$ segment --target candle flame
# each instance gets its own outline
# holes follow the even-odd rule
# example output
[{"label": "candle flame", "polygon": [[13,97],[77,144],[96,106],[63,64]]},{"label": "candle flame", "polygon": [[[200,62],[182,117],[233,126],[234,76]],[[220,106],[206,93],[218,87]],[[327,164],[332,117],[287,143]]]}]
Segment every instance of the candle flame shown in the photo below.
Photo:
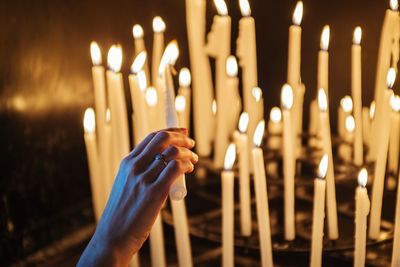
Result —
[{"label": "candle flame", "polygon": [[360,28],[359,26],[355,28],[353,35],[353,43],[357,45],[360,45],[362,36],[362,31],[361,26]]},{"label": "candle flame", "polygon": [[121,49],[120,45],[112,45],[108,53],[108,58],[107,56],[108,64],[109,68],[113,71],[115,72],[119,72],[121,70],[122,60],[122,47]]},{"label": "candle flame", "polygon": [[320,88],[318,91],[318,104],[320,111],[327,111],[328,105],[327,97],[325,92],[323,88]]},{"label": "candle flame", "polygon": [[236,77],[238,72],[238,66],[237,61],[235,57],[231,55],[230,57],[229,55],[226,61],[226,71],[228,76],[231,77]]},{"label": "candle flame", "polygon": [[132,29],[132,32],[134,39],[138,39],[143,38],[144,34],[144,31],[141,25],[137,24],[135,24]]},{"label": "candle flame", "polygon": [[166,27],[166,25],[162,18],[159,16],[157,16],[153,18],[152,27],[153,25],[153,31],[156,33],[160,33],[165,31]]},{"label": "candle flame", "polygon": [[394,11],[398,11],[398,0],[390,0],[390,8]]},{"label": "candle flame", "polygon": [[392,88],[396,79],[396,70],[394,68],[390,68],[388,71],[387,76],[387,84],[388,88]]},{"label": "candle flame", "polygon": [[131,66],[131,72],[135,74],[142,70],[145,64],[147,57],[147,53],[144,51],[142,51],[136,56]]},{"label": "candle flame", "polygon": [[270,120],[275,123],[280,123],[282,118],[282,113],[279,107],[273,107],[270,112]]},{"label": "candle flame", "polygon": [[263,94],[261,88],[257,87],[254,87],[252,90],[252,94],[256,101],[256,102],[260,102],[262,99]]},{"label": "candle flame", "polygon": [[330,29],[329,25],[325,25],[322,32],[321,37],[320,48],[325,51],[327,51],[329,49],[330,35]]},{"label": "candle flame", "polygon": [[345,123],[345,127],[347,132],[349,133],[353,133],[355,129],[355,121],[353,116],[352,115],[348,115],[346,118]]},{"label": "candle flame", "polygon": [[358,182],[360,186],[365,187],[366,187],[368,179],[368,170],[367,172],[366,168],[362,168],[359,173],[358,176]]},{"label": "candle flame", "polygon": [[340,102],[340,106],[343,110],[343,111],[347,113],[351,113],[353,109],[353,102],[351,97],[347,95],[348,96],[343,97]]},{"label": "candle flame", "polygon": [[238,126],[239,130],[241,133],[245,133],[247,131],[249,120],[249,116],[247,112],[243,112],[240,116],[239,120],[239,124]]},{"label": "candle flame", "polygon": [[172,40],[166,47],[160,62],[159,69],[159,75],[162,75],[165,70],[165,69],[168,64],[173,65],[174,65],[176,61],[179,56],[179,51],[178,44],[176,40]]},{"label": "candle flame", "polygon": [[293,104],[293,97],[294,99],[292,87],[288,84],[284,84],[281,91],[281,103],[283,108],[287,110],[289,110],[292,108]]},{"label": "candle flame", "polygon": [[236,157],[236,149],[235,144],[231,143],[228,147],[226,152],[224,164],[224,169],[227,170],[231,170],[234,164]]},{"label": "candle flame", "polygon": [[260,147],[261,145],[264,134],[265,126],[265,122],[266,121],[262,120],[257,124],[257,126],[255,130],[253,138],[253,142],[255,146]]},{"label": "candle flame", "polygon": [[239,0],[239,4],[242,16],[247,17],[245,16],[250,16],[251,14],[251,10],[250,5],[248,0]]},{"label": "candle flame", "polygon": [[146,90],[147,88],[147,80],[146,73],[142,70],[137,73],[137,76],[139,87],[142,92]]},{"label": "candle flame", "polygon": [[318,171],[318,178],[323,179],[324,179],[327,173],[329,163],[328,159],[329,159],[327,154],[324,154],[321,159],[319,164]]},{"label": "candle flame", "polygon": [[89,107],[91,108],[87,108],[84,114],[84,118],[83,122],[84,126],[84,129],[86,133],[90,134],[94,133],[96,124],[95,119],[95,113],[93,109],[93,108]]},{"label": "candle flame", "polygon": [[179,83],[180,87],[189,87],[191,83],[191,74],[188,68],[182,68],[179,73]]},{"label": "candle flame", "polygon": [[212,112],[214,116],[216,115],[217,111],[217,104],[215,99],[213,99],[212,104]]},{"label": "candle flame", "polygon": [[180,95],[178,95],[177,97],[176,95],[175,103],[175,107],[177,112],[183,112],[185,110],[186,104],[186,100],[184,96]]},{"label": "candle flame", "polygon": [[392,94],[390,101],[391,106],[393,111],[395,112],[399,112],[400,110],[400,96],[398,95],[396,95]]},{"label": "candle flame", "polygon": [[224,0],[214,0],[214,3],[217,9],[219,15],[224,16],[228,15],[227,5],[226,4]]},{"label": "candle flame", "polygon": [[106,123],[109,124],[111,120],[111,113],[109,108],[107,108],[106,111]]},{"label": "candle flame", "polygon": [[93,65],[101,65],[102,62],[101,53],[99,46],[96,41],[92,41],[90,45],[90,49],[91,57]]},{"label": "candle flame", "polygon": [[371,120],[374,119],[375,114],[375,110],[376,106],[375,101],[372,101],[370,105],[369,114]]},{"label": "candle flame", "polygon": [[303,12],[303,3],[302,1],[298,1],[295,8],[293,15],[293,19],[292,17],[293,24],[300,26],[301,22],[302,22]]},{"label": "candle flame", "polygon": [[158,98],[157,91],[154,87],[150,87],[146,90],[146,94],[145,96],[147,105],[150,107],[154,107],[156,106],[158,102]]}]

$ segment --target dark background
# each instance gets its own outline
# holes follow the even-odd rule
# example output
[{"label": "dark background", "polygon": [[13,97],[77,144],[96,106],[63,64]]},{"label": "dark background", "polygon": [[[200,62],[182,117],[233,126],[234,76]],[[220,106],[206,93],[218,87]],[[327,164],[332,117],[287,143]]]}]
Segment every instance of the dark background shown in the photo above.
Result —
[{"label": "dark background", "polygon": [[[176,67],[188,66],[184,0],[155,0],[151,1],[123,0],[106,1],[102,0],[24,0],[1,0],[0,5],[0,126],[0,258],[5,262],[13,261],[41,248],[91,222],[90,191],[83,138],[82,119],[84,110],[93,103],[93,90],[91,82],[91,62],[89,52],[89,44],[92,39],[98,41],[102,49],[104,63],[109,46],[117,42],[122,44],[124,51],[123,73],[127,73],[133,57],[132,25],[139,22],[144,28],[147,47],[151,47],[151,23],[154,16],[161,15],[167,24],[166,41],[177,38],[182,52]],[[352,32],[355,26],[360,25],[363,29],[363,95],[364,105],[369,105],[373,95],[376,60],[381,24],[389,1],[335,0],[304,0],[302,56],[302,78],[306,86],[305,117],[307,121],[309,101],[316,94],[316,64],[320,35],[323,25],[329,23],[331,27],[330,64],[330,95],[332,111],[336,110],[340,97],[350,93],[350,72]],[[288,30],[296,1],[274,1],[254,0],[250,2],[257,27],[259,83],[264,92],[266,113],[274,105],[278,105],[280,90],[286,76]],[[227,4],[232,20],[232,51],[234,52],[238,20],[240,13],[237,1],[228,0]],[[208,28],[216,11],[212,2],[208,0]],[[331,113],[334,126],[336,112]]]}]

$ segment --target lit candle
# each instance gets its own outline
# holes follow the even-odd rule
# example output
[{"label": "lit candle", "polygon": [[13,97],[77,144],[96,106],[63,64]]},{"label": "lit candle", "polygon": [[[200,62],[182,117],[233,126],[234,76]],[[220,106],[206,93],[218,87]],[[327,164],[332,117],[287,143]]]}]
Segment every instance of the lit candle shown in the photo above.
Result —
[{"label": "lit candle", "polygon": [[346,96],[341,99],[340,104],[338,110],[338,125],[337,125],[339,136],[342,140],[343,139],[346,133],[345,125],[346,119],[347,116],[352,114],[353,108],[353,102],[351,97],[350,96]]},{"label": "lit candle", "polygon": [[285,240],[295,240],[295,182],[295,157],[293,144],[294,144],[293,136],[291,111],[293,104],[293,91],[290,85],[286,84],[282,87],[281,96],[281,100],[283,119],[283,162],[284,184],[284,230]]},{"label": "lit candle", "polygon": [[375,112],[376,108],[375,101],[372,101],[370,105],[369,111],[370,125],[370,131],[368,136],[369,140],[369,148],[367,156],[367,160],[369,161],[373,161],[376,155],[373,155],[372,152],[373,141],[372,140],[372,124],[375,118]]},{"label": "lit candle", "polygon": [[108,63],[109,69],[106,74],[107,78],[108,97],[111,113],[111,118],[113,142],[113,147],[117,148],[118,161],[119,161],[130,152],[129,130],[128,129],[127,112],[122,75],[120,71],[122,63],[122,50],[120,46],[113,45],[108,52]]},{"label": "lit candle", "polygon": [[343,142],[339,147],[338,152],[339,156],[343,161],[347,162],[351,162],[352,160],[352,145],[354,141],[354,137],[355,123],[354,117],[352,115],[348,115],[345,120],[345,132],[343,136]]},{"label": "lit candle", "polygon": [[278,107],[273,107],[270,112],[270,118],[268,124],[268,132],[269,136],[268,141],[268,148],[272,150],[280,150],[282,147],[282,142],[281,138],[282,132],[282,113],[280,108]]},{"label": "lit candle", "polygon": [[325,92],[326,96],[328,96],[329,89],[328,84],[329,86],[329,51],[328,53],[330,38],[330,27],[327,25],[325,25],[322,32],[321,37],[320,46],[320,50],[318,54],[318,79],[317,84],[318,88],[323,88]]},{"label": "lit candle", "polygon": [[399,163],[400,133],[400,97],[397,95],[393,95],[390,102],[392,110],[391,114],[391,118],[390,125],[391,123],[390,135],[389,148],[389,152],[388,171],[392,174],[397,175],[398,167]]},{"label": "lit candle", "polygon": [[267,182],[264,165],[264,161],[263,150],[260,148],[264,134],[265,126],[264,120],[259,122],[259,123],[254,134],[253,140],[254,142],[254,147],[252,151],[253,162],[254,168],[254,184],[256,200],[256,206],[258,227],[260,247],[261,263],[261,267],[272,267],[273,265],[272,243],[271,238],[270,222],[268,198],[267,186]]},{"label": "lit candle", "polygon": [[182,127],[188,129],[189,121],[188,113],[186,111],[187,106],[186,105],[186,101],[185,97],[181,95],[177,95],[175,99],[175,107],[177,114],[180,127]]},{"label": "lit candle", "polygon": [[366,249],[367,221],[367,217],[369,213],[370,207],[370,203],[366,186],[368,178],[368,171],[364,168],[358,173],[358,182],[359,186],[356,188],[355,199],[356,204],[355,217],[355,239],[354,262],[354,267],[361,267],[365,266]]},{"label": "lit candle", "polygon": [[396,70],[392,68],[388,70],[387,81],[387,87],[390,89],[385,89],[384,100],[382,103],[384,103],[381,115],[381,119],[377,118],[377,121],[379,129],[379,146],[377,146],[377,152],[374,173],[374,177],[372,191],[372,198],[370,222],[369,233],[369,237],[372,239],[378,239],[380,232],[382,205],[383,192],[387,161],[390,132],[390,125],[387,121],[390,116],[391,109],[390,104],[390,99],[393,93],[391,89],[396,79]]},{"label": "lit candle", "polygon": [[[164,48],[164,34],[166,27],[166,25],[162,18],[158,16],[157,16],[153,18],[152,26],[153,30],[153,40],[152,61],[152,77],[152,85],[155,86],[157,85],[158,69],[161,58]],[[160,88],[159,90],[157,87],[159,95],[161,93]]]},{"label": "lit candle", "polygon": [[[398,186],[397,190],[397,194],[396,209],[394,218],[395,218],[393,246],[392,255],[392,261],[391,266],[394,267],[400,266],[400,186]],[[400,175],[399,177],[399,182],[400,180]]]},{"label": "lit candle", "polygon": [[370,134],[370,121],[369,108],[367,107],[363,107],[362,110],[362,118],[363,122],[362,123],[363,137],[363,141],[366,146],[369,146]]},{"label": "lit candle", "polygon": [[232,170],[235,161],[236,153],[236,149],[234,144],[230,144],[227,149],[226,154],[224,165],[224,169],[221,174],[222,184],[222,226],[221,224],[222,232],[222,267],[230,267],[234,266],[234,173]]},{"label": "lit candle", "polygon": [[190,130],[190,124],[191,104],[191,91],[190,87],[191,81],[191,75],[189,69],[185,68],[182,68],[179,73],[179,84],[178,95],[184,96],[186,105],[185,106],[185,115],[187,118],[187,122],[186,126],[189,132]]},{"label": "lit candle", "polygon": [[[145,43],[144,38],[144,32],[142,26],[138,24],[135,24],[132,29],[132,32],[134,40],[135,52],[135,56],[144,51],[147,52]],[[145,73],[148,80],[147,81],[148,85],[150,82],[149,77],[150,79],[150,74],[148,64],[146,60],[144,68],[142,69],[146,72]]]},{"label": "lit candle", "polygon": [[148,89],[147,87],[145,98],[146,96],[146,101],[148,113],[148,115],[149,131],[152,132],[161,129],[160,125],[162,125],[162,122],[160,117],[158,111],[157,107],[158,101],[158,93],[155,87],[149,87]]},{"label": "lit candle", "polygon": [[[260,120],[264,120],[264,104],[263,93],[262,89],[258,87],[254,87],[252,90],[252,99],[253,97],[252,103],[253,103],[251,107],[251,112],[253,117],[253,121],[249,121],[248,131],[247,131],[249,136],[255,135],[254,134],[254,132],[257,126],[257,124]],[[253,173],[253,170],[252,157],[249,157],[250,161],[250,173]],[[250,141],[249,144],[249,148],[248,146],[249,156],[251,152],[253,147]]]},{"label": "lit candle", "polygon": [[94,209],[94,214],[97,222],[102,214],[103,207],[102,206],[103,198],[103,194],[101,185],[100,174],[99,172],[100,170],[98,154],[96,142],[96,135],[95,131],[96,126],[95,121],[95,114],[93,108],[88,108],[85,112],[83,124],[84,124],[84,137],[86,148],[87,157],[89,168],[90,178],[90,182],[92,194],[92,202]]},{"label": "lit candle", "polygon": [[361,47],[360,42],[361,44],[362,31],[360,27],[356,27],[353,34],[352,57],[352,96],[354,103],[354,111],[355,127],[354,136],[355,134],[354,143],[354,164],[360,167],[363,163],[363,151],[362,112],[362,66]]},{"label": "lit candle", "polygon": [[328,155],[324,154],[320,161],[318,171],[318,175],[314,182],[314,192],[313,209],[312,232],[310,264],[311,267],[317,267],[322,266],[323,238],[324,234],[325,203],[326,182],[325,178],[329,164]]},{"label": "lit candle", "polygon": [[239,188],[240,208],[240,212],[241,232],[243,236],[251,236],[252,229],[251,222],[252,224],[251,207],[251,197],[250,186],[249,163],[248,144],[248,140],[247,129],[249,121],[249,115],[245,112],[243,112],[240,117],[239,122],[239,132],[236,132],[235,137],[235,143],[238,151],[239,157]]},{"label": "lit candle", "polygon": [[319,142],[317,141],[319,141],[317,137],[319,126],[318,128],[319,122],[318,123],[319,118],[318,113],[319,113],[317,101],[314,99],[313,101],[312,99],[310,106],[309,123],[309,127],[308,132],[309,136],[308,145],[311,147],[317,147]]},{"label": "lit candle", "polygon": [[186,15],[188,42],[191,68],[193,79],[193,110],[194,133],[196,140],[196,151],[199,156],[209,156],[211,153],[211,147],[215,134],[215,127],[214,117],[212,111],[212,104],[214,97],[210,63],[205,48],[206,8],[206,0],[186,0]]},{"label": "lit candle", "polygon": [[332,149],[331,136],[328,108],[328,101],[327,96],[324,89],[320,88],[318,92],[319,119],[319,129],[323,147],[323,153],[328,154],[328,167],[326,179],[327,183],[327,206],[328,228],[328,236],[330,240],[334,240],[338,239],[339,235],[338,228],[337,209],[334,170]]}]

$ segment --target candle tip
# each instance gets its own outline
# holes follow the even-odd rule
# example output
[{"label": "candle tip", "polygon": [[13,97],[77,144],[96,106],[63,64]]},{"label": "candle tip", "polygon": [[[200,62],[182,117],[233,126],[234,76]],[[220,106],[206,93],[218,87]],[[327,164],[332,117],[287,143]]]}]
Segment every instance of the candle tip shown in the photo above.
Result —
[{"label": "candle tip", "polygon": [[107,108],[106,111],[106,123],[109,124],[111,120],[111,113],[109,108]]},{"label": "candle tip", "polygon": [[229,55],[226,61],[226,71],[228,76],[231,77],[236,77],[238,72],[238,66],[237,61],[235,57],[236,56]]},{"label": "candle tip", "polygon": [[183,112],[185,109],[186,105],[186,101],[185,97],[181,95],[177,95],[175,99],[175,108],[177,112]]},{"label": "candle tip", "polygon": [[398,11],[398,0],[390,0],[390,8],[394,11]]},{"label": "candle tip", "polygon": [[327,154],[324,154],[321,159],[319,164],[318,171],[318,178],[323,179],[324,179],[327,173],[329,163],[328,159],[329,159]]},{"label": "candle tip", "polygon": [[362,31],[361,27],[357,26],[354,31],[353,36],[353,43],[357,45],[360,45],[362,36]]},{"label": "candle tip", "polygon": [[147,79],[145,71],[142,70],[137,73],[137,76],[139,88],[143,93],[147,88]]},{"label": "candle tip", "polygon": [[369,112],[370,119],[373,120],[375,116],[375,107],[376,109],[375,101],[372,101],[370,105]]},{"label": "candle tip", "polygon": [[392,94],[390,101],[391,106],[393,111],[395,112],[399,112],[400,110],[400,96],[398,95]]},{"label": "candle tip", "polygon": [[327,51],[329,49],[330,35],[330,29],[329,25],[325,25],[322,32],[321,36],[321,40],[320,45],[321,50]]},{"label": "candle tip", "polygon": [[109,50],[107,59],[109,68],[113,71],[115,72],[119,72],[121,70],[122,62],[122,49],[120,45],[112,45],[110,49]]},{"label": "candle tip", "polygon": [[260,147],[261,145],[264,134],[265,128],[265,122],[266,121],[262,120],[257,124],[257,126],[255,130],[253,138],[253,142],[255,146]]},{"label": "candle tip", "polygon": [[241,133],[245,133],[247,131],[249,120],[249,116],[247,112],[244,112],[240,115],[238,128]]},{"label": "candle tip", "polygon": [[234,164],[236,157],[236,148],[235,144],[231,143],[228,147],[226,152],[224,164],[224,169],[227,170],[231,170]]},{"label": "candle tip", "polygon": [[152,27],[153,25],[153,31],[156,33],[160,33],[165,31],[166,27],[166,25],[164,21],[160,16],[157,16],[153,18]]},{"label": "candle tip", "polygon": [[146,96],[145,94],[146,102],[150,107],[154,107],[156,106],[158,102],[158,98],[157,91],[154,87],[149,87],[146,91]]},{"label": "candle tip", "polygon": [[228,11],[227,6],[224,0],[214,0],[214,3],[217,9],[219,15],[224,16],[228,15]]},{"label": "candle tip", "polygon": [[388,70],[387,77],[387,84],[388,88],[392,88],[396,79],[396,72],[395,68],[391,68]]},{"label": "candle tip", "polygon": [[138,39],[143,38],[144,34],[144,31],[141,25],[137,24],[135,24],[132,29],[132,32],[134,39]]},{"label": "candle tip", "polygon": [[287,110],[289,110],[292,108],[293,104],[293,99],[294,97],[292,87],[288,84],[284,84],[281,91],[281,103],[283,108]]},{"label": "candle tip", "polygon": [[242,16],[247,17],[245,16],[250,16],[251,14],[251,10],[250,5],[248,0],[239,0],[239,4]]},{"label": "candle tip", "polygon": [[343,97],[340,102],[340,106],[343,110],[343,111],[347,113],[351,113],[353,109],[353,102],[351,97],[347,95],[348,96]]},{"label": "candle tip", "polygon": [[358,176],[358,182],[360,186],[365,187],[366,187],[368,179],[368,170],[367,172],[366,168],[362,168],[359,173]]},{"label": "candle tip", "polygon": [[215,99],[213,99],[212,104],[212,112],[214,116],[216,115],[217,111],[217,104]]},{"label": "candle tip", "polygon": [[131,66],[131,73],[135,74],[142,70],[145,64],[147,58],[147,54],[146,51],[142,51],[136,56]]},{"label": "candle tip", "polygon": [[84,128],[85,132],[90,134],[95,132],[95,113],[93,109],[93,108],[89,107],[91,108],[87,108],[84,114],[84,122],[83,120]]},{"label": "candle tip", "polygon": [[328,105],[327,97],[324,89],[322,88],[321,87],[318,91],[318,105],[320,110],[323,111],[327,111]]},{"label": "candle tip", "polygon": [[165,70],[165,69],[168,64],[173,65],[174,65],[176,61],[179,56],[179,51],[178,44],[176,40],[174,40],[170,42],[165,49],[159,65],[159,75],[163,75],[162,74]]},{"label": "candle tip", "polygon": [[182,87],[189,87],[191,83],[191,74],[189,69],[187,68],[182,68],[179,73],[179,85]]},{"label": "candle tip", "polygon": [[345,123],[345,127],[347,132],[349,133],[353,133],[355,129],[355,121],[353,116],[352,115],[348,115],[346,118]]},{"label": "candle tip", "polygon": [[261,89],[262,88],[256,87],[255,86],[252,90],[252,96],[255,98],[256,102],[260,102],[262,99],[263,93]]},{"label": "candle tip", "polygon": [[277,123],[281,122],[282,116],[282,115],[281,111],[279,107],[273,107],[270,112],[270,120],[275,123]]},{"label": "candle tip", "polygon": [[101,56],[101,52],[98,43],[94,41],[92,41],[90,45],[90,49],[91,57],[93,65],[101,65],[102,60]]},{"label": "candle tip", "polygon": [[303,3],[302,1],[298,1],[297,3],[294,11],[292,20],[293,24],[300,26],[301,22],[302,22],[303,12]]}]

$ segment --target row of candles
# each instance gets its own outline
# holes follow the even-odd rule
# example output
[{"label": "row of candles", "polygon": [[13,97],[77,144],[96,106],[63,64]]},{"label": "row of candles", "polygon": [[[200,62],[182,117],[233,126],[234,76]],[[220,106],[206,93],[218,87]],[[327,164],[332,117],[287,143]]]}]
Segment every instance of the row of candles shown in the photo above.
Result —
[{"label": "row of candles", "polygon": [[[251,236],[250,174],[254,174],[262,266],[272,266],[272,254],[264,162],[260,146],[265,123],[258,124],[264,117],[262,91],[257,85],[255,22],[251,15],[250,4],[245,0],[239,1],[243,17],[239,23],[239,37],[237,43],[237,54],[243,75],[243,112],[240,118],[241,102],[238,90],[238,65],[234,56],[230,56],[230,19],[225,1],[221,0],[214,1],[218,11],[206,44],[205,39],[205,0],[186,0],[187,25],[193,81],[193,93],[190,89],[190,73],[188,69],[182,69],[179,76],[180,88],[175,99],[170,66],[180,53],[175,42],[166,47],[163,58],[165,24],[159,16],[153,20],[154,40],[153,44],[151,77],[149,71],[147,53],[143,38],[143,30],[138,24],[133,27],[136,55],[129,78],[133,106],[134,144],[138,143],[148,132],[171,126],[189,127],[191,102],[193,98],[194,128],[198,154],[209,157],[214,142],[214,163],[216,167],[225,167],[222,176],[223,222],[223,266],[231,266],[233,262],[233,175],[230,170],[233,164],[232,155],[235,150],[229,143],[232,134],[239,151],[240,223],[242,236]],[[396,3],[391,0],[391,8],[387,11],[383,28],[378,67],[378,73],[389,70],[386,81],[387,86],[377,85],[375,100],[369,109],[361,106],[361,28],[357,27],[354,32],[352,51],[352,97],[345,97],[341,102],[338,113],[338,133],[353,149],[346,145],[341,146],[339,153],[343,159],[362,167],[364,158],[363,143],[370,147],[368,158],[376,161],[372,199],[369,234],[370,238],[375,239],[379,236],[384,181],[388,149],[390,170],[396,172],[398,163],[399,123],[400,98],[393,95],[392,87],[396,76],[395,70],[390,68],[391,56],[393,64],[397,63],[396,52],[399,17]],[[126,106],[121,72],[122,52],[119,46],[112,46],[108,54],[109,69],[106,73],[101,64],[101,52],[95,42],[91,45],[96,116],[90,108],[85,115],[85,135],[92,181],[96,217],[99,218],[110,190],[120,160],[129,153],[130,146]],[[270,149],[282,149],[284,180],[284,234],[286,240],[295,240],[295,164],[301,150],[299,135],[302,131],[302,113],[305,88],[300,79],[301,45],[301,25],[304,4],[298,1],[293,16],[293,24],[289,30],[288,72],[287,83],[282,89],[281,109],[275,107],[271,111],[268,127]],[[318,56],[318,98],[311,104],[309,134],[318,138],[311,138],[309,145],[322,147],[325,156],[321,161],[320,174],[315,183],[312,253],[313,266],[319,266],[322,247],[325,189],[329,240],[339,239],[329,111],[328,83],[330,27],[325,26],[321,36],[321,49]],[[356,262],[365,262],[365,249],[364,222],[369,211],[369,202],[365,187],[367,176],[364,170],[359,175],[360,188],[356,194],[357,202],[356,223]],[[181,266],[192,266],[184,201],[171,201],[177,238],[179,262]],[[153,266],[165,266],[161,220],[159,216],[150,236]],[[186,193],[183,176],[171,193],[171,198],[182,200]],[[213,96],[212,82],[208,56],[216,58],[216,101]],[[255,149],[247,136],[254,136]],[[400,257],[394,250],[393,260]],[[385,144],[376,146],[377,139]],[[234,130],[239,120],[239,132]],[[381,99],[377,99],[381,92],[385,93]],[[386,123],[389,116],[392,123]],[[167,114],[165,119],[159,114]]]}]

